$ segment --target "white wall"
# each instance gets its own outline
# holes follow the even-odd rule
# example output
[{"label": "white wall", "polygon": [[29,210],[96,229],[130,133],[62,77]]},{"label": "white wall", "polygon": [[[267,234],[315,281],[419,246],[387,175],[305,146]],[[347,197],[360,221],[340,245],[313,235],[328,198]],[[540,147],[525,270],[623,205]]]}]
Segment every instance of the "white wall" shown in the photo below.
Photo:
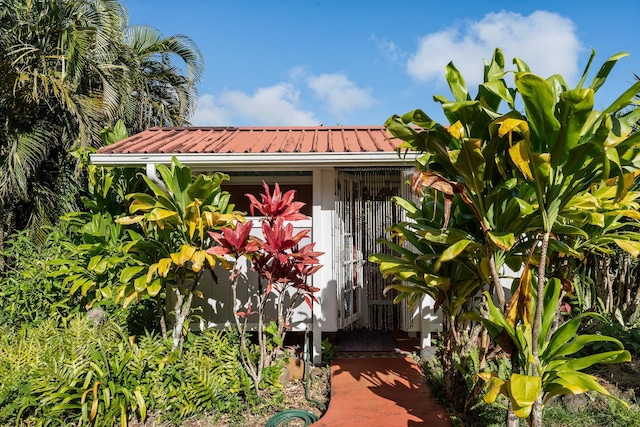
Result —
[{"label": "white wall", "polygon": [[[194,298],[194,305],[197,315],[201,316],[199,324],[200,329],[211,327],[224,328],[233,322],[233,310],[244,310],[248,301],[252,302],[252,307],[256,307],[255,297],[252,301],[251,296],[258,294],[258,276],[256,272],[250,270],[250,266],[248,260],[242,260],[243,273],[237,288],[237,300],[232,304],[232,292],[229,277],[229,272],[218,266],[214,271],[218,280],[217,284],[212,278],[210,274],[206,272],[199,288],[203,293],[203,299]],[[292,331],[305,331],[310,326],[312,319],[312,313],[310,307],[300,299],[297,304],[291,321]],[[312,220],[294,221],[294,233],[311,228]],[[259,218],[248,218],[254,221],[252,235],[263,239]],[[266,310],[267,316],[275,320],[276,314],[275,310]],[[249,317],[249,327],[254,330],[257,326],[257,322]],[[311,235],[300,242],[301,246],[311,242]],[[267,307],[274,307],[275,305],[272,300],[268,300]]]}]

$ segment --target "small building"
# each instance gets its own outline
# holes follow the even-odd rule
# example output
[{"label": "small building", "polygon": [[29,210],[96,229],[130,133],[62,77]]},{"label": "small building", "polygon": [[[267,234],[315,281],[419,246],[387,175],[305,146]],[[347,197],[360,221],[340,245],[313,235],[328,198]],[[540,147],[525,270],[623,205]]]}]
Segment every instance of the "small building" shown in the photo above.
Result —
[{"label": "small building", "polygon": [[[311,235],[318,251],[324,252],[320,259],[323,266],[313,277],[313,285],[320,288],[318,303],[311,310],[305,305],[299,305],[293,320],[293,330],[309,330],[313,336],[313,360],[320,363],[322,334],[357,327],[390,330],[399,330],[421,335],[423,345],[430,345],[430,332],[438,327],[432,309],[433,301],[426,296],[421,307],[410,308],[402,304],[393,304],[393,292],[384,295],[383,291],[388,282],[380,273],[377,265],[368,261],[369,255],[387,250],[377,240],[386,237],[386,229],[392,224],[403,220],[403,212],[391,202],[394,195],[409,197],[407,180],[413,172],[414,156],[404,154],[397,149],[398,143],[383,127],[321,127],[210,127],[152,128],[114,144],[100,149],[90,157],[95,165],[126,167],[144,167],[149,175],[155,175],[155,164],[168,164],[174,156],[197,173],[225,172],[232,178],[225,186],[238,210],[249,211],[245,193],[259,194],[263,191],[262,181],[272,185],[277,182],[283,191],[296,189],[296,199],[307,203],[304,212],[311,219],[296,222],[295,228],[311,228]],[[201,316],[206,320],[203,326],[223,326],[232,316],[228,287],[212,284],[205,285]]]}]

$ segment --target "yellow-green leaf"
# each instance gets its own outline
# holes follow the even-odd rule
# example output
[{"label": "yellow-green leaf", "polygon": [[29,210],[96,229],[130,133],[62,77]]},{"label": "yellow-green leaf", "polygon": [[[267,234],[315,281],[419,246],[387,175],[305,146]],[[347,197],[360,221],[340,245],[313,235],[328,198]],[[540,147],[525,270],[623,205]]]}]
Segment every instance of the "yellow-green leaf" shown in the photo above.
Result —
[{"label": "yellow-green leaf", "polygon": [[202,268],[206,258],[205,257],[206,252],[203,250],[199,250],[201,251],[196,251],[193,255],[191,259],[192,265],[191,269],[195,272],[199,272]]},{"label": "yellow-green leaf", "polygon": [[596,225],[596,226],[604,228],[605,226],[605,218],[603,214],[596,212],[590,212],[586,215],[586,219],[589,224]]},{"label": "yellow-green leaf", "polygon": [[617,239],[613,239],[614,241],[621,249],[635,257],[640,256],[640,242],[638,241],[625,240]]},{"label": "yellow-green leaf", "polygon": [[196,252],[197,248],[194,246],[187,245],[183,245],[179,253],[178,258],[178,265],[182,266],[191,259],[194,253]]},{"label": "yellow-green leaf", "polygon": [[467,239],[463,239],[449,246],[442,254],[439,260],[440,262],[444,262],[449,261],[456,258],[459,254],[463,252],[464,250],[472,241]]},{"label": "yellow-green leaf", "polygon": [[520,141],[510,147],[508,151],[510,156],[512,160],[516,166],[521,172],[527,180],[532,181],[534,180],[532,169],[530,153],[530,141]]},{"label": "yellow-green leaf", "polygon": [[134,281],[134,288],[136,292],[141,292],[145,291],[147,286],[146,277],[144,276],[138,276]]},{"label": "yellow-green leaf", "polygon": [[216,265],[216,259],[217,259],[214,255],[210,254],[205,251],[204,252],[206,261],[207,260],[209,267],[213,269]]},{"label": "yellow-green leaf", "polygon": [[138,293],[134,291],[130,291],[132,292],[130,293],[124,297],[123,303],[122,303],[124,308],[125,308],[132,302],[138,298]]},{"label": "yellow-green leaf", "polygon": [[129,212],[132,213],[140,211],[144,212],[148,212],[152,210],[154,207],[154,205],[134,198],[134,199],[129,207]]},{"label": "yellow-green leaf", "polygon": [[461,122],[458,120],[447,129],[450,135],[455,138],[458,139],[462,139],[465,135],[464,128]]},{"label": "yellow-green leaf", "polygon": [[177,215],[177,212],[159,208],[154,208],[148,215],[148,220],[151,221],[160,221]]},{"label": "yellow-green leaf", "polygon": [[542,385],[540,376],[533,376],[518,374],[512,374],[508,386],[508,391],[514,405],[514,408],[517,416],[522,418],[528,416],[534,403],[540,394]]},{"label": "yellow-green leaf", "polygon": [[130,266],[123,269],[120,275],[120,280],[121,282],[126,284],[128,282],[134,277],[140,273],[144,268],[145,267],[139,266]]},{"label": "yellow-green leaf", "polygon": [[504,393],[505,389],[506,381],[496,376],[492,376],[487,383],[485,391],[484,400],[487,403],[494,403],[501,392]]},{"label": "yellow-green leaf", "polygon": [[146,275],[146,283],[150,283],[155,273],[157,272],[159,267],[158,263],[155,263],[150,266]]},{"label": "yellow-green leaf", "polygon": [[511,249],[515,243],[515,237],[513,233],[497,232],[493,232],[489,231],[487,234],[491,241],[499,247],[500,249],[507,250]]},{"label": "yellow-green leaf", "polygon": [[173,257],[169,258],[163,258],[158,261],[158,273],[161,277],[166,278],[168,273],[170,270],[172,264],[173,258]]},{"label": "yellow-green leaf", "polygon": [[156,278],[149,284],[147,288],[147,292],[149,296],[154,297],[159,293],[162,288],[162,282],[160,278]]},{"label": "yellow-green leaf", "polygon": [[128,216],[115,219],[115,222],[122,225],[128,225],[135,224],[140,222],[144,219],[144,215],[139,215],[135,216]]}]

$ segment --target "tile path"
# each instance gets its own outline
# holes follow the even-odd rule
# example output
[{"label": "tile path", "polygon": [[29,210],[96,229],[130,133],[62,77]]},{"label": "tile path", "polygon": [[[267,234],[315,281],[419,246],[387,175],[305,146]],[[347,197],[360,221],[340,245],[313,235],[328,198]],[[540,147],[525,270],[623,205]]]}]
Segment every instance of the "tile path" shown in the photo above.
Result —
[{"label": "tile path", "polygon": [[331,398],[328,410],[320,420],[312,425],[316,427],[394,427],[407,426],[448,427],[452,425],[444,408],[437,403],[426,383],[420,367],[409,357],[381,357],[377,354],[358,354],[358,357],[340,357],[333,360],[331,370]]}]

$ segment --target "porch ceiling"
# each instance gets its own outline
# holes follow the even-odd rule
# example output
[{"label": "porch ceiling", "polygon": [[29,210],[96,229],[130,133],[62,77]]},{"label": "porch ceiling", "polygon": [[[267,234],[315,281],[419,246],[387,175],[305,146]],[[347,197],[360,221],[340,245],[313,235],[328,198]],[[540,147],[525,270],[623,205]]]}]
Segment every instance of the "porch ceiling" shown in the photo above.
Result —
[{"label": "porch ceiling", "polygon": [[327,166],[400,165],[409,166],[413,164],[413,157],[406,158],[396,150],[401,141],[395,139],[382,127],[321,127],[206,127],[152,128],[114,144],[100,149],[90,157],[94,164],[109,166],[140,166],[151,163],[169,163],[172,156],[176,156],[183,163],[196,168],[205,168],[214,165],[228,169],[246,169],[248,165],[253,169],[269,170],[296,169]]}]

